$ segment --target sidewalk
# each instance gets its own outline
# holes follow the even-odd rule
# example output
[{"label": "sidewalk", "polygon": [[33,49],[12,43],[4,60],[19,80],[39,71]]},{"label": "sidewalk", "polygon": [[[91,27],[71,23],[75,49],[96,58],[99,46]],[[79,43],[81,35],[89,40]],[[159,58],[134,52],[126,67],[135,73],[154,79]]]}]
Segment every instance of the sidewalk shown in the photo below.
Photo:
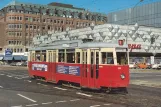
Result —
[{"label": "sidewalk", "polygon": [[147,74],[147,72],[151,73],[156,72],[161,72],[161,70],[149,69],[130,69],[131,74],[132,73],[136,73],[134,72],[138,73],[136,72],[142,72],[142,73],[146,72]]}]

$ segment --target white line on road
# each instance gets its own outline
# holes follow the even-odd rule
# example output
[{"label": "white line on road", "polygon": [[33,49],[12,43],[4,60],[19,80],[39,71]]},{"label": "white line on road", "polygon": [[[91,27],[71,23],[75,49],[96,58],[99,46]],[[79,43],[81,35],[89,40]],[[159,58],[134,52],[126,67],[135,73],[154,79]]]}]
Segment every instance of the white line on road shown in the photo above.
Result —
[{"label": "white line on road", "polygon": [[82,96],[92,97],[92,95],[87,94],[78,92],[75,94],[84,95]]},{"label": "white line on road", "polygon": [[53,88],[65,91],[66,90],[68,89],[66,89],[57,87],[53,87]]},{"label": "white line on road", "polygon": [[63,100],[65,101],[57,101],[54,103],[63,103],[68,101]]},{"label": "white line on road", "polygon": [[101,105],[92,105],[94,106],[89,106],[92,107],[99,107]]},{"label": "white line on road", "polygon": [[39,83],[37,83],[38,85],[47,86],[49,86],[44,84]]},{"label": "white line on road", "polygon": [[28,105],[25,105],[29,107],[30,106],[37,106],[39,104],[32,104]]},{"label": "white line on road", "polygon": [[25,80],[31,83],[33,81],[27,80]]},{"label": "white line on road", "polygon": [[38,102],[25,96],[20,94],[17,94],[17,95],[26,99],[33,102]]},{"label": "white line on road", "polygon": [[0,88],[3,88],[3,86],[0,86]]},{"label": "white line on road", "polygon": [[21,78],[15,77],[15,79],[23,79]]},{"label": "white line on road", "polygon": [[71,101],[72,102],[81,100],[79,99],[74,99],[69,101]]},{"label": "white line on road", "polygon": [[20,106],[10,106],[13,107],[22,107],[22,105],[18,105]]},{"label": "white line on road", "polygon": [[4,75],[5,74],[0,74],[0,75]]},{"label": "white line on road", "polygon": [[110,106],[112,104],[103,104],[106,106]]},{"label": "white line on road", "polygon": [[11,77],[13,76],[7,75],[7,77]]},{"label": "white line on road", "polygon": [[52,102],[48,102],[46,103],[42,103],[43,105],[52,104]]}]

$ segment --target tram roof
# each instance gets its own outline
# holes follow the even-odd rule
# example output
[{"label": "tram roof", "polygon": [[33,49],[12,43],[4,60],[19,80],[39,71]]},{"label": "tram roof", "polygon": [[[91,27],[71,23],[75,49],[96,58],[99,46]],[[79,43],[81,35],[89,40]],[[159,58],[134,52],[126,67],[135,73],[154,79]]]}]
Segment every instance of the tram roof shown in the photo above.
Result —
[{"label": "tram roof", "polygon": [[65,42],[64,40],[63,42],[58,44],[56,43],[57,44],[52,44],[51,46],[51,44],[43,46],[33,47],[29,49],[30,51],[33,50],[37,51],[38,50],[48,50],[59,49],[63,49],[78,48],[128,48],[128,47],[127,45],[123,45],[121,46],[118,44],[110,42],[90,42],[84,43],[81,41],[76,41],[78,42],[74,41],[73,42],[69,41],[71,42],[67,41]]}]

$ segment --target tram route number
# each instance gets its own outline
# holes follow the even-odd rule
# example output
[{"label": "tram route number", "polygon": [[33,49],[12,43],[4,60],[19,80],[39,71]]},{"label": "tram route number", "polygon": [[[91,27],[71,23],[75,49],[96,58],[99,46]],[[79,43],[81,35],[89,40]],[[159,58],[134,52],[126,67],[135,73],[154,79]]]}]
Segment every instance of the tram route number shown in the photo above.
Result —
[{"label": "tram route number", "polygon": [[67,66],[61,65],[57,65],[57,73],[67,74],[72,75],[80,76],[80,67],[78,66]]}]

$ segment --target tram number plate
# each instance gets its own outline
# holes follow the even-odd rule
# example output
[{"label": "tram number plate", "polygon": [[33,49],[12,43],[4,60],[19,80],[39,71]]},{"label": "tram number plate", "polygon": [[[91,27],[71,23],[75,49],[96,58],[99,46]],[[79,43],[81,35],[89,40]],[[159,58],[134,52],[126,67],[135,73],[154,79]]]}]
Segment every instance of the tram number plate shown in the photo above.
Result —
[{"label": "tram number plate", "polygon": [[80,67],[78,66],[67,66],[61,65],[57,65],[57,73],[67,74],[72,75],[80,76]]}]

